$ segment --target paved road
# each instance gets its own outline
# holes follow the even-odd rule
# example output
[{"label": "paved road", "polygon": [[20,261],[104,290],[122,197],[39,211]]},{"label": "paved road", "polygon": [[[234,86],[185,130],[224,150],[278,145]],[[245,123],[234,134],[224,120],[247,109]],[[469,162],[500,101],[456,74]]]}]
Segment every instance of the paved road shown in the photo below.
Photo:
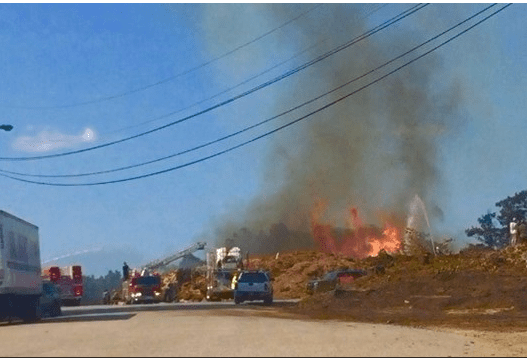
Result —
[{"label": "paved road", "polygon": [[186,302],[170,303],[148,304],[118,305],[98,305],[74,307],[62,307],[63,315],[68,316],[89,313],[122,312],[156,311],[177,310],[183,309],[186,310],[232,310],[240,308],[255,310],[259,310],[293,305],[300,300],[294,299],[278,300],[276,298],[272,306],[268,306],[259,301],[251,302],[246,302],[236,306],[232,300],[226,300],[218,302],[209,302],[205,301],[199,302]]},{"label": "paved road", "polygon": [[[513,355],[497,346],[493,346],[485,339],[461,332],[447,332],[394,326],[330,321],[305,321],[292,319],[264,317],[260,315],[274,308],[256,304],[246,304],[236,307],[231,303],[170,304],[125,306],[105,306],[65,308],[63,317],[48,319],[36,324],[0,324],[0,343],[2,356],[463,356]],[[282,305],[291,304],[285,301],[276,303]]]}]

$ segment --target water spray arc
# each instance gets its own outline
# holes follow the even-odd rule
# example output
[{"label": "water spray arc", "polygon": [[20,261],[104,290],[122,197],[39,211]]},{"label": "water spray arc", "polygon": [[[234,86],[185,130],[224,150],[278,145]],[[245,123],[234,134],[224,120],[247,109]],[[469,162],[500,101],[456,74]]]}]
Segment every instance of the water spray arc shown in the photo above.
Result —
[{"label": "water spray arc", "polygon": [[68,254],[67,254],[42,261],[42,264],[46,264],[52,262],[57,261],[61,259],[71,257],[93,252],[98,252],[102,250],[102,248],[97,248],[93,249],[88,249],[75,252]]},{"label": "water spray arc", "polygon": [[[404,249],[405,253],[409,254],[415,246],[420,244],[416,241],[423,239],[418,235],[416,236],[415,234],[423,231],[423,225],[422,220],[423,218],[426,224],[426,228],[430,231],[430,224],[426,207],[424,203],[417,193],[413,198],[410,203],[409,216],[408,214],[406,229],[403,241],[404,243]],[[436,255],[435,244],[431,235],[430,236],[430,241],[432,246],[432,250],[435,256]]]}]

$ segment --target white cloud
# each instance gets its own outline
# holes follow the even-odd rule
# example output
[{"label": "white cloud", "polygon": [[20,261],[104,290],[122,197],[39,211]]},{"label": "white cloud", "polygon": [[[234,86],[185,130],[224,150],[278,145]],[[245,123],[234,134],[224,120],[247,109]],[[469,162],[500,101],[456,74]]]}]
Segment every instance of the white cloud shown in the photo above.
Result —
[{"label": "white cloud", "polygon": [[95,132],[87,127],[81,135],[74,135],[64,134],[57,131],[49,131],[45,130],[34,136],[23,136],[19,137],[14,141],[13,146],[14,149],[26,152],[44,152],[58,149],[71,148],[76,147],[79,143],[93,142],[96,138]]}]

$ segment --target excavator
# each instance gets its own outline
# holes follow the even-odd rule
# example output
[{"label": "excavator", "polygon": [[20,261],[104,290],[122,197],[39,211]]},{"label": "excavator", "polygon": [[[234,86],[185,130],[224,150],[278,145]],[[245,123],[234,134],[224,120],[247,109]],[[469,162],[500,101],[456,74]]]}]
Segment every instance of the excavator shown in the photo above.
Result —
[{"label": "excavator", "polygon": [[172,262],[196,251],[205,249],[206,243],[203,242],[198,242],[188,247],[162,259],[152,261],[144,265],[138,270],[134,269],[128,276],[123,278],[123,280],[120,300],[127,304],[140,303],[149,303],[172,302],[177,299],[177,288],[175,284],[170,284],[163,286],[160,274],[156,271],[168,265]]}]

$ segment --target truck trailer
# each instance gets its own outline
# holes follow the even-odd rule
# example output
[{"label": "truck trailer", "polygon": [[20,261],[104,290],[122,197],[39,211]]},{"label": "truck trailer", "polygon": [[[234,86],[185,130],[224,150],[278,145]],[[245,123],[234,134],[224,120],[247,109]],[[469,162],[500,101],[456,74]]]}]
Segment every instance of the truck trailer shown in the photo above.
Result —
[{"label": "truck trailer", "polygon": [[0,321],[11,321],[15,316],[27,322],[40,319],[39,299],[42,294],[42,286],[40,256],[39,234],[37,226],[4,211],[0,210]]}]

